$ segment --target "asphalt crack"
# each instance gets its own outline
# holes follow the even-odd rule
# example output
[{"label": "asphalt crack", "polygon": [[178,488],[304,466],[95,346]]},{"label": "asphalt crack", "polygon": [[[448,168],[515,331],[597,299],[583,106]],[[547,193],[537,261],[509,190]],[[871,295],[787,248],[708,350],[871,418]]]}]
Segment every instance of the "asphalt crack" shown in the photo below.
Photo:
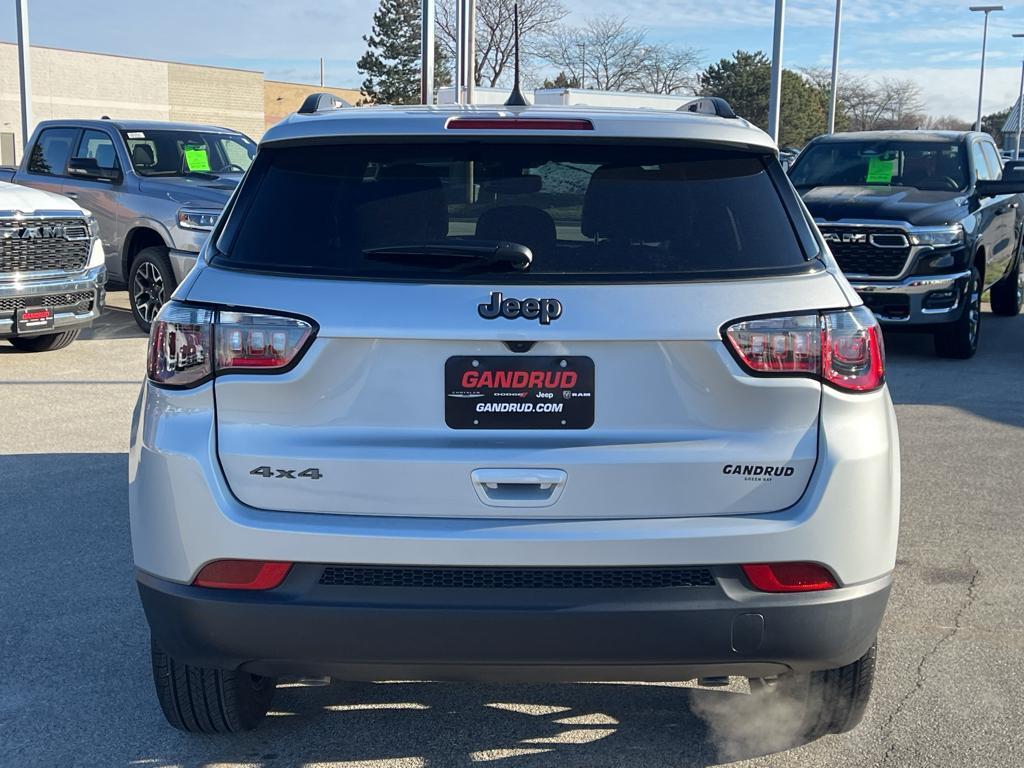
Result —
[{"label": "asphalt crack", "polygon": [[964,597],[954,614],[952,624],[948,629],[920,659],[917,666],[915,685],[903,695],[881,729],[882,734],[889,734],[890,742],[878,765],[879,768],[886,768],[894,756],[897,746],[892,734],[895,723],[912,699],[924,688],[926,679],[925,670],[928,663],[942,648],[954,638],[961,628],[963,617],[977,599],[977,587],[980,575],[980,568],[974,564],[970,551],[965,551],[964,556],[972,572]]}]

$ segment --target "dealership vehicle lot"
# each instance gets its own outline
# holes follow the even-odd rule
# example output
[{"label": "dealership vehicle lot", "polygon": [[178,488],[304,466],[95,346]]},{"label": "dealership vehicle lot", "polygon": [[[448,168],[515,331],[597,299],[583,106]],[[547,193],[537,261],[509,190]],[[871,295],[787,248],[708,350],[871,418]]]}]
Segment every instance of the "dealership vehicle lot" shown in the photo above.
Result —
[{"label": "dealership vehicle lot", "polygon": [[764,735],[779,730],[743,710],[742,688],[696,690],[666,685],[463,685],[422,683],[340,684],[325,688],[281,690],[263,730],[243,736],[192,739],[167,727],[153,699],[145,623],[134,592],[128,539],[126,486],[128,426],[144,367],[145,341],[135,328],[122,292],[96,326],[66,351],[28,356],[0,344],[0,531],[0,643],[0,765],[196,766],[287,765],[451,766],[489,761],[534,766],[706,766],[750,757],[749,765],[947,765],[1014,766],[1024,762],[1022,682],[1024,591],[1020,577],[1020,532],[1024,511],[1018,464],[1024,449],[1024,319],[986,316],[979,354],[970,362],[935,360],[926,337],[888,337],[890,383],[900,422],[904,472],[902,533],[896,584],[882,631],[879,681],[865,721],[859,729],[778,755],[758,756],[776,746]]}]

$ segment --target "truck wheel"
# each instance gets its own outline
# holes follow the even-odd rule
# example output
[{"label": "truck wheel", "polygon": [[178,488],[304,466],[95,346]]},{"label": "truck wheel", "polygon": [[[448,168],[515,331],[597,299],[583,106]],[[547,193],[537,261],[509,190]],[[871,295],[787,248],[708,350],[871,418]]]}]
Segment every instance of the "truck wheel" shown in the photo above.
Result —
[{"label": "truck wheel", "polygon": [[1022,286],[1021,257],[1019,256],[1013,270],[1002,280],[990,289],[990,301],[993,314],[1004,316],[1015,316],[1020,313],[1024,296],[1024,286]]},{"label": "truck wheel", "polygon": [[981,286],[980,275],[977,269],[972,266],[965,304],[958,320],[940,327],[934,334],[935,348],[938,355],[945,358],[966,359],[973,357],[977,350],[981,327]]},{"label": "truck wheel", "polygon": [[829,734],[838,734],[852,730],[861,722],[870,698],[875,674],[876,648],[874,643],[864,656],[849,665],[840,668],[808,673],[789,673],[770,680],[757,678],[750,679],[751,695],[758,698],[765,707],[775,707],[781,714],[791,712],[795,720],[795,738],[805,743]]},{"label": "truck wheel", "polygon": [[15,337],[7,339],[16,349],[26,352],[44,352],[58,350],[68,346],[79,337],[80,329],[73,329],[58,333],[41,335],[32,337]]},{"label": "truck wheel", "polygon": [[195,667],[176,660],[164,652],[155,641],[151,641],[153,675],[158,699],[164,715],[170,725],[180,730],[193,733],[231,733],[251,730],[257,727],[268,711],[275,692],[276,679],[242,672]]},{"label": "truck wheel", "polygon": [[148,333],[152,322],[162,306],[170,297],[177,285],[166,248],[161,247],[148,247],[140,251],[133,262],[129,271],[128,287],[131,307],[136,322],[143,331]]}]

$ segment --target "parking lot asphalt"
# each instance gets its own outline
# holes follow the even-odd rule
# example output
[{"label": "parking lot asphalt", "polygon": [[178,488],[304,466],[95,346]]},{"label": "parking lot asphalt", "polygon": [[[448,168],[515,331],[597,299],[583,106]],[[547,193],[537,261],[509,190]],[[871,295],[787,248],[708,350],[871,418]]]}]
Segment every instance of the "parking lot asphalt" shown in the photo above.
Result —
[{"label": "parking lot asphalt", "polygon": [[1024,766],[1024,498],[1020,476],[1024,450],[1024,318],[985,317],[980,352],[972,361],[936,360],[926,337],[888,336],[890,387],[897,406],[903,454],[903,520],[896,583],[880,638],[879,673],[867,718],[856,731],[778,753],[777,727],[750,710],[743,686],[708,690],[679,685],[479,685],[397,682],[280,689],[267,722],[255,733],[224,737],[184,735],[166,726],[155,700],[149,671],[148,635],[133,583],[127,516],[126,453],[131,413],[144,371],[145,341],[126,312],[124,294],[111,294],[111,308],[77,344],[58,352],[27,356],[0,341],[0,766],[232,766],[362,766],[403,768],[484,763],[541,768],[748,766]]}]

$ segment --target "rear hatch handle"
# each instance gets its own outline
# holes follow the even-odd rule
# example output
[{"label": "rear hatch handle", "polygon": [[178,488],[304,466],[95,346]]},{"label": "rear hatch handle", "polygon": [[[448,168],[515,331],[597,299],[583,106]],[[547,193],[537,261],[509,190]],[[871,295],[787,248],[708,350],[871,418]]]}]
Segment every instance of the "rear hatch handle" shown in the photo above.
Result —
[{"label": "rear hatch handle", "polygon": [[471,474],[474,489],[483,504],[494,507],[545,507],[553,505],[559,498],[566,484],[567,472],[557,469],[548,469],[485,468],[474,470]]}]

